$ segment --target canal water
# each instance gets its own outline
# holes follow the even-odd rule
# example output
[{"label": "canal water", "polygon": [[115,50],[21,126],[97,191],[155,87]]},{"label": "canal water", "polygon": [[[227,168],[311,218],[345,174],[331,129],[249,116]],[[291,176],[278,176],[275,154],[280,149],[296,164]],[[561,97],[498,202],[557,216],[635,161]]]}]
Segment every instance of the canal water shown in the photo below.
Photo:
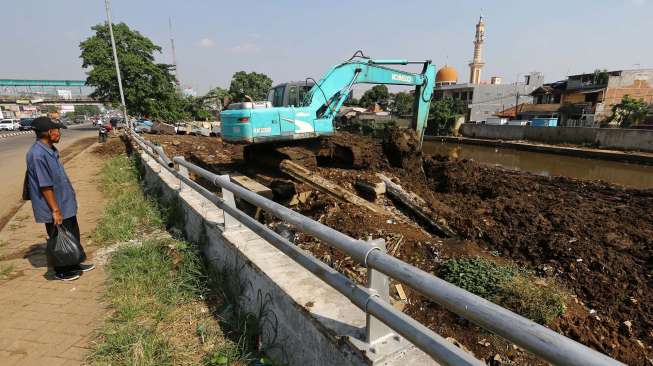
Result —
[{"label": "canal water", "polygon": [[546,176],[565,176],[578,179],[589,180],[598,180],[633,188],[653,188],[653,166],[642,165],[543,153],[518,150],[514,149],[462,144],[448,143],[433,141],[425,141],[423,149],[425,154],[435,154],[448,156],[452,158],[467,159],[472,159],[480,163],[491,165],[497,165],[505,168],[533,173]]}]

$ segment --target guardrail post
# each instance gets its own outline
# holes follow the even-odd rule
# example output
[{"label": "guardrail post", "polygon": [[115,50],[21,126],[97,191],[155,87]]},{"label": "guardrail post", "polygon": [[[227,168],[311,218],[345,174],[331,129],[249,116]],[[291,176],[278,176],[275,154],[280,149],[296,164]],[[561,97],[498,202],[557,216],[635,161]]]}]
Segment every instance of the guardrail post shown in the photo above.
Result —
[{"label": "guardrail post", "polygon": [[[368,271],[368,281],[367,286],[371,292],[385,302],[389,302],[390,298],[389,293],[389,280],[388,276],[374,269],[369,268]],[[380,340],[385,338],[389,335],[394,334],[390,328],[376,318],[367,313],[366,316],[366,341],[371,345]],[[385,243],[385,239],[377,239],[375,240],[369,240],[368,243],[384,252],[386,251]]]},{"label": "guardrail post", "polygon": [[[184,177],[185,178],[190,178],[188,168],[180,164],[176,164],[180,175]],[[188,187],[180,178],[179,183],[180,191],[184,191],[189,189],[191,187]],[[177,158],[181,160],[185,160],[185,158],[181,156],[179,156],[175,158]]]},{"label": "guardrail post", "polygon": [[[223,210],[225,232],[236,230],[241,226],[240,222],[236,219]],[[224,188],[221,188],[222,194],[222,198],[229,207],[236,208],[236,204],[234,194],[230,191]],[[221,181],[230,182],[229,175],[221,175],[216,178]]]}]

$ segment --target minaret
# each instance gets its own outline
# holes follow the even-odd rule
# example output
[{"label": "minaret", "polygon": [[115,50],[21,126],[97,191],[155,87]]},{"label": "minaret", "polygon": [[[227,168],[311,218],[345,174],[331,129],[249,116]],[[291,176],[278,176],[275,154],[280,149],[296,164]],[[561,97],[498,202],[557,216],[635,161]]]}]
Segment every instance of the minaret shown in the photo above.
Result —
[{"label": "minaret", "polygon": [[481,79],[481,69],[485,64],[482,60],[482,47],[485,37],[485,26],[482,15],[480,16],[479,21],[476,26],[476,31],[474,43],[474,52],[473,61],[469,63],[470,69],[470,84],[479,84]]}]

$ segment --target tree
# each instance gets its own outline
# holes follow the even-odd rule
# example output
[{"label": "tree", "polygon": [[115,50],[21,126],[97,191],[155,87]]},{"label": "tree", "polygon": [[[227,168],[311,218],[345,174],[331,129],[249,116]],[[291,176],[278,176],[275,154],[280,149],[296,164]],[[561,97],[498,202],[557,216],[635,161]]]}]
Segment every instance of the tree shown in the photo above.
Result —
[{"label": "tree", "polygon": [[612,110],[612,114],[608,120],[611,122],[615,122],[622,128],[629,128],[630,126],[639,124],[645,119],[652,105],[647,104],[643,99],[636,99],[632,98],[628,95],[624,95],[620,103],[613,105],[611,109]]},{"label": "tree", "polygon": [[457,119],[464,114],[466,108],[462,101],[447,97],[441,100],[433,101],[431,102],[429,114],[429,123],[427,129],[428,134],[442,135],[443,134],[450,134]]},{"label": "tree", "polygon": [[185,104],[184,108],[184,112],[188,114],[193,120],[200,121],[206,121],[211,119],[212,115],[208,109],[205,105],[203,99],[191,96],[189,96],[184,99]]},{"label": "tree", "polygon": [[607,70],[606,69],[600,70],[602,69],[595,69],[593,73],[593,84],[602,85],[607,84],[609,79],[609,75]]},{"label": "tree", "polygon": [[215,111],[221,111],[229,102],[232,98],[228,90],[220,87],[215,87],[208,91],[206,95],[202,97],[204,105],[207,109]]},{"label": "tree", "polygon": [[414,98],[410,93],[402,92],[398,92],[392,96],[391,112],[399,116],[411,114],[413,109]]},{"label": "tree", "polygon": [[[113,26],[127,109],[133,115],[149,115],[156,119],[171,121],[182,119],[186,116],[183,109],[185,100],[177,94],[175,86],[175,78],[171,73],[173,66],[155,62],[154,55],[161,52],[161,48],[137,31],[130,29],[124,22]],[[90,96],[117,106],[120,100],[111,47],[108,24],[99,24],[91,28],[96,33],[84,41],[80,43],[82,67],[87,69],[87,85],[95,87],[95,91]]]},{"label": "tree", "polygon": [[383,85],[376,85],[364,93],[359,102],[359,105],[362,107],[367,108],[371,106],[376,103],[382,105],[387,105],[390,95],[387,86]]},{"label": "tree", "polygon": [[229,92],[234,101],[239,102],[245,100],[245,96],[249,96],[254,100],[264,100],[267,98],[267,94],[272,85],[272,79],[262,73],[239,71],[234,74],[230,83]]},{"label": "tree", "polygon": [[75,111],[74,113],[75,115],[79,115],[92,116],[100,114],[100,109],[98,106],[94,105],[80,105],[75,107]]}]

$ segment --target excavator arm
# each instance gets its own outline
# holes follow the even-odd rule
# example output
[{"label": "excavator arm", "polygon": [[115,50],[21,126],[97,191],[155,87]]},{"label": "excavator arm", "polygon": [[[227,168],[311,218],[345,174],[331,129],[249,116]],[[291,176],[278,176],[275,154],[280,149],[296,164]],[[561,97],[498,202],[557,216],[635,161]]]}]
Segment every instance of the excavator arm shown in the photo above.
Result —
[{"label": "excavator arm", "polygon": [[[328,71],[323,78],[316,83],[307,95],[305,105],[316,112],[316,118],[332,120],[348,96],[353,85],[362,83],[413,86],[415,87],[414,96],[414,109],[412,125],[421,141],[427,122],[429,110],[435,79],[435,69],[430,60],[422,62],[412,62],[405,60],[384,60],[364,59],[362,60],[351,60],[335,66]],[[390,68],[387,65],[407,65],[417,63],[424,65],[420,74]]]}]

